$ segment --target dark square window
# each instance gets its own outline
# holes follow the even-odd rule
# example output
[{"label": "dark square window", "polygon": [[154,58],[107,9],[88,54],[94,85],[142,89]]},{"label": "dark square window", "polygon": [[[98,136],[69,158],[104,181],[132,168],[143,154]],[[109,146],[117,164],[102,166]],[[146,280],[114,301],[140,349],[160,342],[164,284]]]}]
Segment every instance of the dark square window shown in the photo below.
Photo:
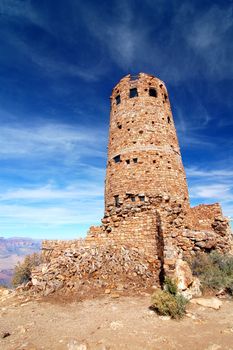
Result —
[{"label": "dark square window", "polygon": [[115,162],[116,163],[120,163],[121,159],[120,160],[120,155],[118,155],[113,158]]},{"label": "dark square window", "polygon": [[140,201],[144,202],[145,200],[145,196],[139,196]]},{"label": "dark square window", "polygon": [[137,158],[133,158],[133,162],[136,163],[138,162],[138,159]]},{"label": "dark square window", "polygon": [[138,96],[137,88],[134,88],[130,89],[130,96],[128,97],[133,98]]},{"label": "dark square window", "polygon": [[125,163],[130,164],[130,160],[129,159],[125,161],[127,162]]},{"label": "dark square window", "polygon": [[131,196],[131,201],[134,202],[135,202],[135,197],[133,196]]},{"label": "dark square window", "polygon": [[155,88],[150,88],[149,91],[149,96],[157,97],[157,92]]},{"label": "dark square window", "polygon": [[117,95],[115,101],[116,99],[116,103],[117,105],[120,104],[121,100],[120,95]]}]

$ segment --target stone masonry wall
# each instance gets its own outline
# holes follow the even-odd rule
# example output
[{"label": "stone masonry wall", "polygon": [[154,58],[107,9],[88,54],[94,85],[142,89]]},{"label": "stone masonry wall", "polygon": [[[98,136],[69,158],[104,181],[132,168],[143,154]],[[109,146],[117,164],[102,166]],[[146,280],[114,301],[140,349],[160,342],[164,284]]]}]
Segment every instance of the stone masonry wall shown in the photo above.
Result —
[{"label": "stone masonry wall", "polygon": [[207,205],[205,204],[199,205],[190,209],[190,214],[189,219],[192,226],[194,228],[198,230],[203,230],[201,229],[208,230],[212,230],[213,228],[213,224],[215,220],[215,218],[222,217],[222,212],[221,207],[219,203],[214,203],[216,204]]},{"label": "stone masonry wall", "polygon": [[[108,157],[105,190],[105,211],[108,212],[108,207],[114,205],[117,197],[118,202],[131,201],[134,205],[134,200],[138,201],[143,200],[144,194],[155,196],[166,193],[173,197],[183,201],[182,205],[188,205],[188,193],[185,173],[183,166],[167,91],[163,82],[155,77],[141,73],[134,79],[129,75],[123,78],[116,86],[113,90],[111,98],[111,109],[109,134]],[[130,97],[131,89],[137,89],[137,96]],[[152,92],[155,96],[151,96]],[[120,103],[118,99],[120,95]]]}]

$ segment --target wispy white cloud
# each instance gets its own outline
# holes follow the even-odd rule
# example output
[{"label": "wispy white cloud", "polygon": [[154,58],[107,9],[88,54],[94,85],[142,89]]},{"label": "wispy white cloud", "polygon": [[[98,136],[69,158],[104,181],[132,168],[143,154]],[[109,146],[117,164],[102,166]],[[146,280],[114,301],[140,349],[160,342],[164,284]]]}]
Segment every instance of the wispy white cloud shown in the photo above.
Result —
[{"label": "wispy white cloud", "polygon": [[114,9],[114,15],[109,17],[107,14],[100,13],[96,8],[91,8],[84,4],[81,7],[79,4],[79,10],[81,10],[83,15],[83,19],[88,30],[94,38],[98,40],[100,46],[104,48],[110,55],[112,61],[113,61],[122,69],[132,71],[132,69],[136,69],[142,61],[142,57],[139,58],[139,52],[144,50],[144,46],[147,45],[151,29],[151,25],[143,21],[138,25],[135,24],[135,14],[132,8],[132,3],[128,1],[119,2],[115,1],[111,4]]},{"label": "wispy white cloud", "polygon": [[[77,231],[79,226],[98,223],[103,215],[103,205],[104,181],[105,169],[97,162],[103,163],[106,156],[105,142],[106,138],[103,131],[92,126],[88,128],[66,124],[52,123],[44,123],[39,124],[23,125],[2,125],[2,132],[0,140],[0,157],[2,164],[2,176],[0,184],[0,232],[4,233],[10,230],[23,232],[23,228],[32,225],[46,232],[52,232],[56,227],[61,231],[61,225],[77,225]],[[17,179],[16,183],[12,179],[6,188],[3,173]],[[87,163],[89,156],[92,160],[91,164]],[[43,229],[43,224],[48,227]]]},{"label": "wispy white cloud", "polygon": [[8,20],[14,20],[18,21],[20,18],[20,21],[24,21],[29,22],[36,25],[44,27],[45,26],[45,22],[42,16],[39,15],[39,14],[34,8],[31,1],[29,0],[23,0],[25,1],[17,0],[1,0],[0,5],[0,15],[3,17],[8,18]]},{"label": "wispy white cloud", "polygon": [[101,201],[89,203],[90,207],[88,211],[85,206],[85,210],[82,210],[81,206],[77,207],[77,204],[74,208],[69,207],[65,207],[53,206],[47,207],[45,206],[41,208],[24,205],[0,205],[0,212],[1,210],[0,218],[1,222],[0,227],[0,231],[4,224],[6,227],[17,224],[19,229],[21,225],[27,225],[32,224],[53,226],[55,227],[59,225],[69,225],[76,224],[78,229],[78,225],[85,224],[94,224],[100,222],[100,219],[103,214],[103,209],[101,205]]},{"label": "wispy white cloud", "polygon": [[196,168],[198,167],[186,167],[186,172],[189,177],[199,177],[210,178],[214,177],[214,178],[218,177],[223,178],[228,178],[232,179],[233,177],[233,170],[227,169],[205,169],[207,170]]},{"label": "wispy white cloud", "polygon": [[75,156],[75,159],[85,155],[90,155],[98,157],[105,157],[104,141],[105,137],[104,131],[96,128],[86,128],[82,126],[72,126],[64,124],[53,123],[47,124],[41,121],[41,124],[37,125],[27,126],[18,124],[16,125],[1,125],[0,152],[0,158],[7,158],[12,157],[16,158],[21,156],[23,157],[27,156],[32,158],[36,156],[40,156],[45,158],[56,153],[58,155],[66,155],[68,159],[70,155]]},{"label": "wispy white cloud", "polygon": [[75,63],[77,64],[72,63],[67,60],[63,60],[59,55],[49,51],[50,50],[45,47],[42,49],[37,46],[33,45],[25,40],[18,36],[14,31],[8,30],[4,35],[4,39],[21,55],[26,58],[28,62],[33,63],[36,67],[40,69],[41,74],[48,76],[53,79],[65,77],[76,77],[88,82],[93,82],[98,80],[105,74],[107,70],[107,66],[100,60],[90,67],[90,65]]},{"label": "wispy white cloud", "polygon": [[186,38],[190,45],[199,51],[209,49],[216,45],[222,45],[222,43],[225,39],[225,35],[227,34],[228,30],[233,27],[233,6],[231,5],[226,8],[214,5],[205,12],[196,17],[191,24],[189,29],[190,29],[187,33]]},{"label": "wispy white cloud", "polygon": [[80,26],[84,25],[90,41],[89,47],[98,46],[98,51],[95,57],[87,54],[88,60],[79,60],[83,54],[78,54],[76,62],[67,62],[46,47],[33,46],[13,31],[9,31],[7,40],[20,52],[26,56],[46,74],[61,76],[73,76],[88,81],[95,81],[108,74],[112,64],[116,65],[124,71],[141,70],[160,75],[164,79],[173,83],[179,83],[191,77],[206,76],[210,79],[220,80],[228,77],[232,70],[231,57],[233,53],[231,44],[233,24],[232,15],[232,4],[226,5],[218,5],[214,4],[205,10],[197,8],[194,2],[176,3],[174,13],[171,5],[171,16],[168,20],[167,27],[160,31],[160,24],[166,11],[166,5],[161,1],[146,1],[151,16],[150,20],[145,16],[138,16],[138,8],[130,0],[120,1],[111,1],[111,13],[96,4],[88,2],[77,2],[67,1],[67,7],[69,11],[62,15],[58,4],[57,14],[62,22],[60,27],[51,25],[51,7],[43,5],[44,10],[43,17],[32,1],[2,0],[1,5],[1,13],[16,19],[27,22],[40,27],[63,45],[69,44],[70,47],[79,47],[80,38]]},{"label": "wispy white cloud", "polygon": [[233,73],[231,61],[233,50],[231,43],[233,24],[233,8],[232,4],[222,6],[214,4],[205,10],[197,10],[194,2],[188,2],[181,5],[174,19],[174,29],[176,33],[177,29],[187,45],[187,49],[191,49],[187,57],[189,65],[188,68],[191,71],[195,69],[196,74],[201,74],[209,79],[219,80],[229,78],[229,74]]},{"label": "wispy white cloud", "polygon": [[232,168],[229,168],[229,164],[226,163],[225,168],[206,168],[190,167],[186,168],[186,173],[188,178],[190,198],[193,204],[219,202],[222,206],[224,215],[228,216],[233,217],[233,181],[232,183],[233,176],[233,172]]},{"label": "wispy white cloud", "polygon": [[203,198],[220,199],[220,198],[224,201],[228,200],[232,200],[232,195],[231,190],[232,190],[231,186],[225,184],[217,183],[215,184],[211,184],[199,185],[191,187],[191,197],[194,198]]},{"label": "wispy white cloud", "polygon": [[11,190],[0,192],[0,201],[19,200],[24,200],[37,202],[42,201],[49,201],[60,200],[64,201],[69,200],[85,199],[90,197],[94,198],[98,196],[103,196],[103,186],[91,181],[87,181],[83,180],[82,182],[77,184],[73,184],[67,187],[61,189],[55,188],[50,184],[41,187],[33,188],[19,188]]},{"label": "wispy white cloud", "polygon": [[[98,80],[106,73],[108,69],[106,64],[101,57],[92,61],[91,65],[84,60],[79,61],[80,55],[78,54],[75,63],[70,61],[66,58],[63,58],[56,50],[52,50],[49,44],[52,40],[55,42],[59,41],[61,47],[69,43],[76,46],[81,38],[76,34],[79,22],[75,19],[72,23],[67,19],[69,23],[69,33],[66,33],[66,29],[62,26],[57,27],[53,25],[53,20],[49,18],[51,15],[49,7],[43,4],[42,8],[45,11],[41,13],[37,7],[29,0],[22,1],[18,0],[2,0],[0,3],[0,14],[5,21],[10,23],[3,30],[2,40],[7,42],[13,49],[17,50],[17,56],[22,55],[28,62],[33,63],[36,67],[40,69],[41,74],[48,76],[52,79],[67,77],[75,77],[88,82],[94,82]],[[21,35],[10,25],[12,21],[21,25],[32,25],[41,29],[47,36],[48,44],[44,38],[43,44],[39,42],[35,44],[26,38],[21,31]],[[71,7],[70,17],[73,16],[72,9],[72,4]]]}]

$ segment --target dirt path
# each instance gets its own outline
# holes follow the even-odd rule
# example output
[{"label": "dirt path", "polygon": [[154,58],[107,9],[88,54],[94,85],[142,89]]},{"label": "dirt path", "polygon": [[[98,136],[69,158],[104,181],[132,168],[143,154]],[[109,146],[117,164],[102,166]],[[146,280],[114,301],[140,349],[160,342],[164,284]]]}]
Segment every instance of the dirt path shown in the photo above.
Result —
[{"label": "dirt path", "polygon": [[195,350],[199,349],[218,350],[228,350],[233,349],[233,301],[224,301],[221,309],[217,311],[195,305],[189,305],[189,316],[180,321],[164,320],[148,309],[150,302],[150,296],[132,297],[121,297],[113,300],[110,296],[79,302],[74,302],[65,304],[31,300],[14,296],[2,297],[0,305],[0,333],[9,332],[9,336],[0,339],[0,349],[5,350],[37,350],[41,349],[52,350],[66,349],[71,350],[84,350],[88,349],[105,350],[127,349],[138,350],[155,350],[160,349],[167,350],[176,349]]}]

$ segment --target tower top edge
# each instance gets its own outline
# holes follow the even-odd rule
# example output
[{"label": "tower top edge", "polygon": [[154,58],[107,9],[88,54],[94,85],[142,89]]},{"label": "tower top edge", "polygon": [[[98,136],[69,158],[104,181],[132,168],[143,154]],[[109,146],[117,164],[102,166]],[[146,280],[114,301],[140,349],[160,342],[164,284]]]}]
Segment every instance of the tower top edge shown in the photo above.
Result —
[{"label": "tower top edge", "polygon": [[151,80],[152,81],[156,81],[164,85],[165,87],[165,83],[162,80],[155,76],[154,75],[142,72],[137,73],[139,74],[128,74],[122,77],[118,82],[113,88],[113,90],[117,89],[119,85],[121,85],[125,83],[129,83],[128,84],[143,80],[147,81]]}]

